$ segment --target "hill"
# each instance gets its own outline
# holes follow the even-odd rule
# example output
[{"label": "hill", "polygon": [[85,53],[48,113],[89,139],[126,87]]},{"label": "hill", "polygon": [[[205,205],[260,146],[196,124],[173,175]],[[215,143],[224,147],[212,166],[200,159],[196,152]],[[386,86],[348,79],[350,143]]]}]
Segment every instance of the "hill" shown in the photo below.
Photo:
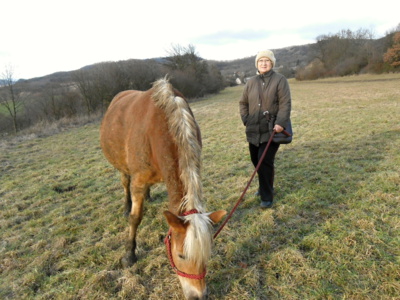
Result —
[{"label": "hill", "polygon": [[[309,51],[312,44],[296,46],[287,47],[279,49],[272,49],[275,55],[276,59],[276,64],[275,68],[295,68],[299,66],[306,66],[310,62]],[[255,59],[256,55],[248,57],[234,60],[230,61],[209,61],[216,65],[223,75],[234,74],[232,73],[242,72],[247,74],[250,73],[255,73]]]},{"label": "hill", "polygon": [[[294,68],[300,65],[304,66],[308,64],[310,60],[308,56],[310,45],[303,45],[299,46],[295,46],[278,49],[273,50],[277,59],[277,68]],[[215,65],[221,72],[225,76],[235,73],[251,74],[255,74],[255,68],[254,64],[255,54],[254,56],[227,61],[222,61],[206,60],[210,63]],[[58,72],[41,77],[19,80],[19,82],[29,83],[33,88],[43,86],[51,82],[58,83],[67,83],[71,81],[71,75],[73,71],[68,72]],[[164,60],[163,58],[154,58],[149,60],[162,64]],[[90,69],[93,65],[83,66],[82,69]]]}]

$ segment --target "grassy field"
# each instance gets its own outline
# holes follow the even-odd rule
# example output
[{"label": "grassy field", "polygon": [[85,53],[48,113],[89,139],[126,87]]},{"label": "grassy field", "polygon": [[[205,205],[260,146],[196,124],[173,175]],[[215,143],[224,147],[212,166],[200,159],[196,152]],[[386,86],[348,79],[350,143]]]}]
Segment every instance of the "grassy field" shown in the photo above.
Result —
[{"label": "grassy field", "polygon": [[[253,183],[244,201],[216,240],[207,278],[212,299],[400,299],[400,85],[400,74],[375,76],[369,75],[301,82],[290,81],[293,101],[292,120],[295,134],[293,144],[281,146],[276,158],[276,203],[272,210],[261,210],[254,193],[258,187]],[[167,207],[165,186],[159,184],[151,191],[155,200],[145,205],[145,216],[138,234],[138,263],[130,269],[121,269],[119,261],[124,252],[124,242],[127,235],[127,222],[123,215],[123,192],[118,173],[103,158],[99,145],[99,123],[95,122],[54,135],[40,138],[33,136],[0,142],[0,299],[183,299],[179,283],[169,265],[162,240],[168,229],[162,213]],[[202,130],[203,142],[203,171],[204,197],[209,210],[231,209],[239,197],[253,171],[238,110],[238,102],[243,86],[237,86],[191,105]]]}]

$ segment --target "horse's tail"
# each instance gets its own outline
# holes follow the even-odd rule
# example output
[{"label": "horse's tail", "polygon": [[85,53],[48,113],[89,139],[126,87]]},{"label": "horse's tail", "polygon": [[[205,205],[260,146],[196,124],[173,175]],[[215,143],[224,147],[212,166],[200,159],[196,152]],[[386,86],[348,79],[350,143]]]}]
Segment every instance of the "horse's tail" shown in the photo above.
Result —
[{"label": "horse's tail", "polygon": [[153,88],[152,97],[156,105],[164,111],[167,117],[169,130],[171,134],[175,139],[178,147],[179,155],[180,176],[186,192],[181,204],[181,211],[193,209],[197,209],[200,213],[205,211],[201,201],[202,197],[201,170],[201,145],[199,133],[199,129],[189,105],[185,99],[176,95],[174,89],[166,77],[153,82]]}]

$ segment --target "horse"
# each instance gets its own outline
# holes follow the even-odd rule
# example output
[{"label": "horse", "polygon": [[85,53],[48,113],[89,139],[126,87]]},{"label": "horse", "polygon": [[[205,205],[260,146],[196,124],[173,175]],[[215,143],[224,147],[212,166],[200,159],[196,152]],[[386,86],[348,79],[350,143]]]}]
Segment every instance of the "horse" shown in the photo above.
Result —
[{"label": "horse", "polygon": [[168,78],[164,77],[154,82],[151,89],[145,91],[129,90],[118,93],[111,102],[102,120],[100,130],[100,143],[104,156],[120,173],[125,196],[125,210],[129,220],[129,234],[126,244],[126,253],[121,260],[122,267],[131,267],[138,260],[135,253],[137,229],[142,220],[144,202],[149,196],[150,186],[163,181],[166,186],[169,200],[168,209],[163,213],[169,226],[169,230],[165,242],[170,263],[178,276],[186,299],[206,299],[208,294],[205,280],[206,266],[212,252],[212,225],[221,221],[227,211],[223,210],[207,213],[202,198],[201,167],[201,132],[187,101],[181,93],[173,87]]}]

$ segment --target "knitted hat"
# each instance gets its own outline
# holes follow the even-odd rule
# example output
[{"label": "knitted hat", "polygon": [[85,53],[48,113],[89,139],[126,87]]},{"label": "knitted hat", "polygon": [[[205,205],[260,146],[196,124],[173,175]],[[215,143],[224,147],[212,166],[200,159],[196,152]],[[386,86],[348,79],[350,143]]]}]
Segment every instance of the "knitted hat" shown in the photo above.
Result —
[{"label": "knitted hat", "polygon": [[255,65],[257,69],[258,67],[258,65],[257,64],[259,59],[263,57],[265,57],[271,60],[272,64],[272,67],[276,66],[275,65],[276,60],[273,52],[269,50],[266,50],[258,52],[255,61]]}]

